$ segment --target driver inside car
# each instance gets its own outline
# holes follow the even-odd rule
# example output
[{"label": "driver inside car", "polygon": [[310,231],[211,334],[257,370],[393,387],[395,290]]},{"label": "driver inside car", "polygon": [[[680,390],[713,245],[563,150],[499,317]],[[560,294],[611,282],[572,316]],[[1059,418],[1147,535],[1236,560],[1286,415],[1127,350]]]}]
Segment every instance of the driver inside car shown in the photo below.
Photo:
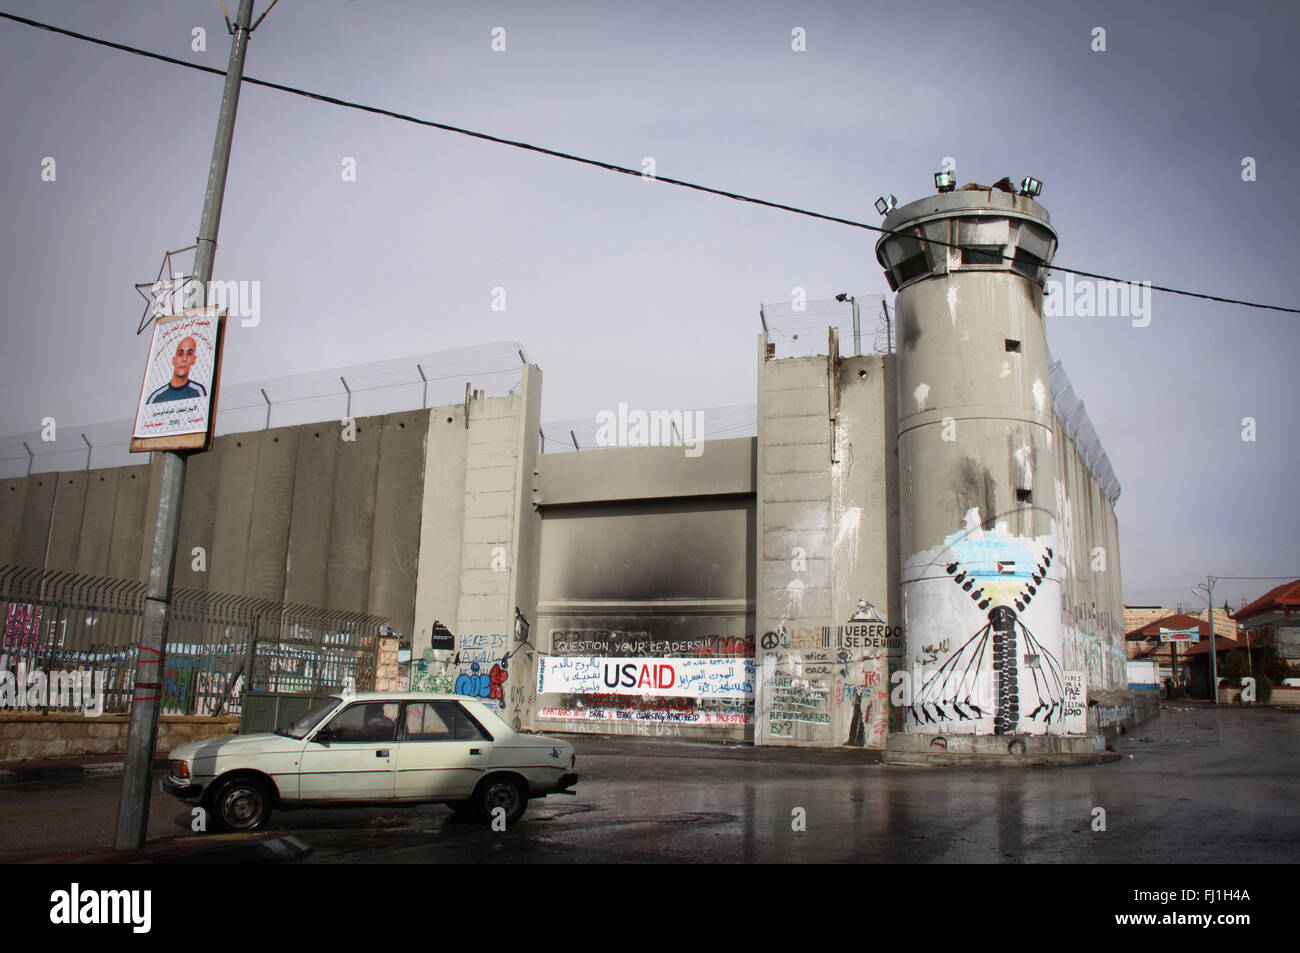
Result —
[{"label": "driver inside car", "polygon": [[381,704],[367,705],[366,718],[366,740],[380,742],[393,740],[395,725],[394,721],[385,714],[385,705]]}]

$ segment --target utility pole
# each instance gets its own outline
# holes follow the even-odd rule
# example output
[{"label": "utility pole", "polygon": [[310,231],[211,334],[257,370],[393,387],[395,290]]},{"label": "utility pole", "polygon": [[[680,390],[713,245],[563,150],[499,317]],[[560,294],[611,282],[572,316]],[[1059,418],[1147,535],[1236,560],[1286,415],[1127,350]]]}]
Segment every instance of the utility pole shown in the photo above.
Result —
[{"label": "utility pole", "polygon": [[[166,644],[176,547],[188,452],[166,451],[162,453],[159,501],[150,543],[150,558],[140,644],[138,653],[115,840],[116,850],[139,849],[146,842],[158,719],[163,698]],[[241,0],[235,23],[196,250],[193,277],[185,307],[192,309],[206,305],[206,288],[212,277],[218,231],[248,38],[251,31],[253,0]]]},{"label": "utility pole", "polygon": [[[1199,584],[1192,587],[1192,591],[1200,597],[1206,600],[1209,626],[1209,647],[1211,674],[1211,687],[1213,703],[1218,705],[1217,662],[1217,656],[1214,631],[1214,617],[1213,588],[1219,577],[1207,576],[1207,584]],[[1202,596],[1200,590],[1204,590],[1206,595]]]},{"label": "utility pole", "polygon": [[1207,601],[1209,621],[1209,649],[1211,669],[1211,686],[1213,702],[1217,707],[1219,697],[1217,677],[1217,658],[1214,622],[1214,605],[1213,592],[1217,577],[1207,576]]}]

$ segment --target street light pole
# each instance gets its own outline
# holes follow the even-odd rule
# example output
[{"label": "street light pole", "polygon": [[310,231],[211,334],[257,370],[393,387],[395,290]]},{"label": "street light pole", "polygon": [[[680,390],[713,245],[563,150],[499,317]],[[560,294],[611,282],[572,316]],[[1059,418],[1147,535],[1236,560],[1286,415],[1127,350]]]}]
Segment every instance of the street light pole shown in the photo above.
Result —
[{"label": "street light pole", "polygon": [[[860,316],[858,304],[855,297],[851,296],[846,293],[840,293],[835,296],[835,300],[842,303],[847,302],[851,304],[854,347],[854,356],[861,354],[860,335]],[[766,324],[764,320],[764,325],[766,330]]]},{"label": "street light pole", "polygon": [[1207,576],[1207,583],[1209,627],[1209,647],[1211,667],[1211,683],[1213,702],[1217,707],[1219,697],[1217,677],[1217,657],[1214,624],[1214,607],[1213,590],[1217,577]]},{"label": "street light pole", "polygon": [[1209,625],[1209,647],[1211,671],[1211,687],[1213,703],[1218,705],[1217,662],[1214,628],[1214,611],[1213,590],[1218,577],[1207,576],[1207,584],[1199,584],[1192,589],[1200,597],[1200,590],[1205,590],[1206,594],[1207,608]]},{"label": "street light pole", "polygon": [[[146,840],[157,727],[164,692],[165,652],[175,556],[186,469],[186,452],[168,451],[162,453],[159,498],[150,545],[150,557],[140,644],[138,653],[115,838],[117,851],[142,848]],[[240,0],[220,110],[195,257],[193,281],[189,288],[187,309],[202,307],[206,302],[206,288],[212,276],[223,197],[254,0]]]}]

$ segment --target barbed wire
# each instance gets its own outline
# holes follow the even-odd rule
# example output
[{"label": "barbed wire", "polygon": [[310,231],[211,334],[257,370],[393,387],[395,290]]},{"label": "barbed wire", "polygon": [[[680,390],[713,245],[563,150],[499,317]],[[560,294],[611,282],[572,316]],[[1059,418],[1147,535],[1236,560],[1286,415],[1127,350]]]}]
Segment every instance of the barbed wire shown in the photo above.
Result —
[{"label": "barbed wire", "polygon": [[[411,355],[405,357],[220,386],[215,433],[221,435],[384,414],[462,403],[467,383],[487,396],[505,396],[519,391],[526,354],[518,341],[506,341]],[[49,427],[0,438],[0,479],[28,474],[139,465],[149,457],[128,451],[135,420],[127,418],[86,425],[66,424],[53,419]]]}]

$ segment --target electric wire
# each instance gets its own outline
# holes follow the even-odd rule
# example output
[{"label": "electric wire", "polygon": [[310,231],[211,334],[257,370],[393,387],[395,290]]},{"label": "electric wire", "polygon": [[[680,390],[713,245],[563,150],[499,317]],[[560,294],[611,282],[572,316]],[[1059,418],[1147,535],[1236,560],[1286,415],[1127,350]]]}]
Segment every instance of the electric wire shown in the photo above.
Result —
[{"label": "electric wire", "polygon": [[[639,178],[647,177],[642,170],[431,120],[380,107],[360,103],[244,75],[242,82],[329,104],[388,117],[402,121],[545,155]],[[888,235],[917,238],[912,232],[892,229],[670,177],[654,175],[655,181],[802,216]],[[225,70],[193,63],[173,57],[96,37],[0,11],[0,18],[98,45],[207,73],[224,76]],[[1046,269],[1117,284],[1142,285],[1159,292],[1251,308],[1300,314],[1300,308],[1273,305],[1118,278],[1052,263]],[[927,244],[960,249],[967,246],[935,239],[923,238]],[[1013,260],[1012,256],[1002,254],[1002,261]]]}]

